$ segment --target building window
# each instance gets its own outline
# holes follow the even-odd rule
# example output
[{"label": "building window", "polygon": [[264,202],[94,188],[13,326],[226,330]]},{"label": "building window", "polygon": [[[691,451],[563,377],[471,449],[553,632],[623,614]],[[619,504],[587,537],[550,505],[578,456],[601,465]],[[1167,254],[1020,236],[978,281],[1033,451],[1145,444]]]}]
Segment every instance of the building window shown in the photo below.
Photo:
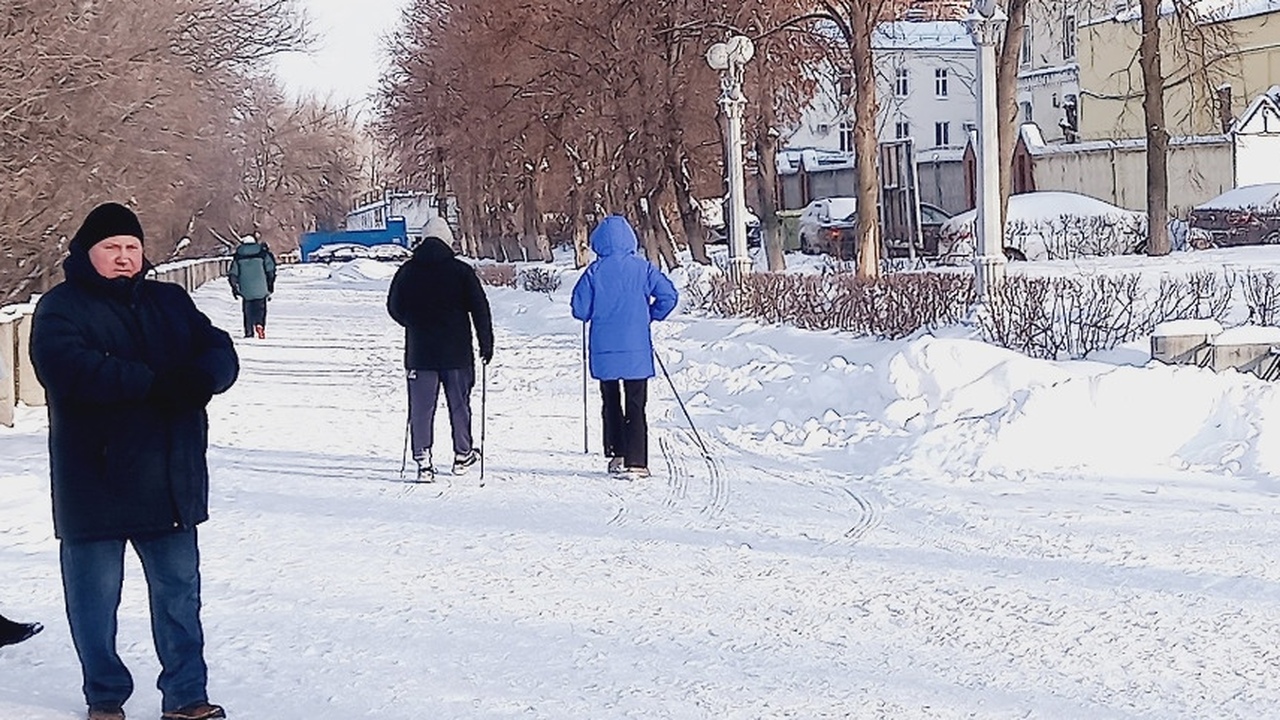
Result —
[{"label": "building window", "polygon": [[1064,10],[1062,26],[1063,35],[1062,38],[1062,45],[1063,59],[1068,60],[1076,58],[1077,28],[1077,18],[1075,8]]},{"label": "building window", "polygon": [[910,137],[910,127],[908,121],[900,120],[895,123],[895,139],[905,139]]},{"label": "building window", "polygon": [[854,148],[854,136],[852,124],[847,120],[842,120],[839,124],[839,144],[841,152],[852,152]]},{"label": "building window", "polygon": [[1032,42],[1033,30],[1032,22],[1028,21],[1024,24],[1020,54],[1020,62],[1023,66],[1032,64],[1033,54]]},{"label": "building window", "polygon": [[935,146],[950,146],[950,122],[935,122]]},{"label": "building window", "polygon": [[948,80],[949,82],[949,72],[946,68],[935,69],[935,93],[936,97],[943,98],[947,97],[949,94]]},{"label": "building window", "polygon": [[1030,101],[1025,101],[1021,103],[1022,123],[1030,123],[1034,122],[1032,104]]},{"label": "building window", "polygon": [[895,74],[895,96],[900,97],[906,97],[909,93],[909,68],[901,67],[896,69]]}]

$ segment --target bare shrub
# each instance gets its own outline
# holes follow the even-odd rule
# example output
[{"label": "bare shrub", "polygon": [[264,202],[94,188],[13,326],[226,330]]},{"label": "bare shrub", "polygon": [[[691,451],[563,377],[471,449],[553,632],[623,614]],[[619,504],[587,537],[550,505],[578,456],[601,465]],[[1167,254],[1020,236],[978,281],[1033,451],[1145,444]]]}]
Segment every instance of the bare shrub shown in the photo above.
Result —
[{"label": "bare shrub", "polygon": [[1277,320],[1280,316],[1280,284],[1275,273],[1271,271],[1248,273],[1243,282],[1243,291],[1245,300],[1249,313],[1248,317],[1250,323],[1262,325],[1275,325]]},{"label": "bare shrub", "polygon": [[516,267],[511,264],[485,264],[476,266],[475,270],[482,284],[499,287],[517,287],[517,274]]},{"label": "bare shrub", "polygon": [[544,293],[549,295],[559,289],[563,280],[559,273],[549,269],[537,267],[532,267],[518,273],[521,288],[526,291]]},{"label": "bare shrub", "polygon": [[856,334],[887,338],[902,338],[924,328],[933,329],[958,322],[964,315],[973,298],[972,276],[956,273],[900,273],[873,280],[860,280],[851,272],[810,275],[791,275],[775,273],[751,274],[739,288],[723,276],[714,277],[704,287],[691,289],[691,304],[713,314],[736,317],[751,317],[767,323],[787,323],[803,329],[849,331]]},{"label": "bare shrub", "polygon": [[1229,307],[1235,280],[1233,275],[1202,271],[1183,277],[1164,276],[1155,288],[1144,288],[1139,274],[1039,278],[1022,276],[1009,276],[997,289],[993,302],[986,306],[980,318],[981,330],[989,341],[1034,357],[1052,359],[1084,357],[1096,351],[1111,349],[1151,333],[1159,323],[1171,320],[1197,318],[1223,319]]}]

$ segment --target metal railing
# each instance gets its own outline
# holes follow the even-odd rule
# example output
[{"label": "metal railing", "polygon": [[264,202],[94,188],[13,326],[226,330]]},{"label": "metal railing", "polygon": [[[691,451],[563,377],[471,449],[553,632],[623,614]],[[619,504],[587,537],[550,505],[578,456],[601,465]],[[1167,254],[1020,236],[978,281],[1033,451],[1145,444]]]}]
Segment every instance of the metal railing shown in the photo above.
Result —
[{"label": "metal railing", "polygon": [[[29,358],[29,344],[32,319],[38,297],[34,297],[28,303],[0,306],[0,425],[12,426],[14,422],[14,408],[19,403],[33,407],[43,406],[45,402],[44,389],[37,380]],[[207,282],[225,276],[231,257],[221,257],[178,261],[157,266],[148,277],[180,285],[190,292]]]}]

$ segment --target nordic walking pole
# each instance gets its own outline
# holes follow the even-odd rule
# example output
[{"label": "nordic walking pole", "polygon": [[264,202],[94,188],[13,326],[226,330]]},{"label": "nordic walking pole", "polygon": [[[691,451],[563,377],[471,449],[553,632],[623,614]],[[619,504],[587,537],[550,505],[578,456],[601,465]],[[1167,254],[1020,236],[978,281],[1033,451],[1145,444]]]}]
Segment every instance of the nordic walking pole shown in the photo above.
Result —
[{"label": "nordic walking pole", "polygon": [[480,430],[480,446],[479,469],[480,486],[484,487],[484,460],[486,451],[485,442],[486,418],[487,374],[487,362],[482,361],[481,368],[481,407]]},{"label": "nordic walking pole", "polygon": [[409,443],[410,433],[411,416],[406,410],[406,420],[404,441],[402,453],[402,464],[400,470],[400,480],[403,482],[407,463],[407,452]]},{"label": "nordic walking pole", "polygon": [[670,375],[665,367],[665,365],[655,349],[654,356],[658,363],[691,429],[698,444],[702,451],[704,457],[710,460],[711,456],[706,446],[701,438],[685,405],[678,392]]},{"label": "nordic walking pole", "polygon": [[584,454],[589,454],[588,423],[588,388],[587,376],[588,372],[587,365],[587,325],[585,320],[582,324],[582,339],[581,346],[582,368],[583,400],[583,432]]}]

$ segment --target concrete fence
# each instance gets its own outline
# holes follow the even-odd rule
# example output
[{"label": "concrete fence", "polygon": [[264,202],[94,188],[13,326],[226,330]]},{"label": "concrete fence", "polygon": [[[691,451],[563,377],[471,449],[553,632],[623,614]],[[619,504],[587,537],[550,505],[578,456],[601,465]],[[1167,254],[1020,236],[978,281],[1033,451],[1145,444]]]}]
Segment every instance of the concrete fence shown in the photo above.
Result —
[{"label": "concrete fence", "polygon": [[[45,391],[36,378],[29,359],[29,345],[32,320],[36,299],[31,302],[0,307],[0,425],[12,426],[14,421],[14,407],[19,403],[34,407],[45,405]],[[190,292],[207,282],[225,276],[230,263],[230,257],[181,261],[158,266],[149,276],[155,279],[180,285]]]},{"label": "concrete fence", "polygon": [[1165,323],[1157,327],[1151,338],[1152,358],[1168,364],[1192,365],[1209,368],[1219,372],[1230,369],[1253,374],[1268,380],[1280,380],[1280,327],[1260,326],[1241,326],[1224,330],[1215,320],[1181,320]]}]

